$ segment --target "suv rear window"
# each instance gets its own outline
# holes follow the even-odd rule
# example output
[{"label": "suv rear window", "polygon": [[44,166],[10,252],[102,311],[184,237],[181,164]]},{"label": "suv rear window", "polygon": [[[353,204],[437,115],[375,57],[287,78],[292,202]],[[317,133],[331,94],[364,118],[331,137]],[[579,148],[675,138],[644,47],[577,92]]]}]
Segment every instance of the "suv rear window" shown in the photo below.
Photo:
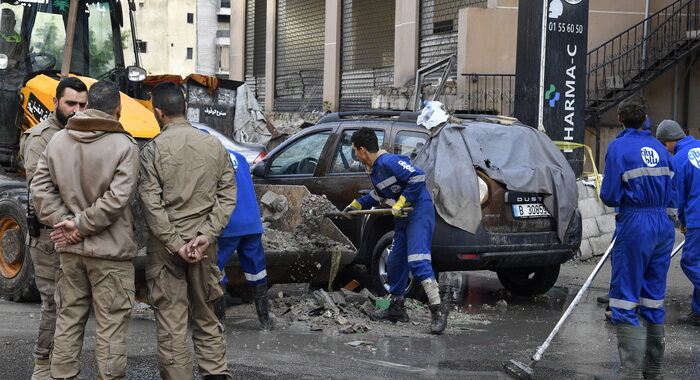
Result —
[{"label": "suv rear window", "polygon": [[[353,153],[352,148],[351,136],[357,130],[353,129],[354,130],[345,130],[342,135],[334,153],[333,164],[330,169],[330,173],[338,174],[341,173],[355,173],[364,172],[365,168],[364,166]],[[381,147],[384,141],[384,130],[374,130],[377,137],[379,146]]]}]

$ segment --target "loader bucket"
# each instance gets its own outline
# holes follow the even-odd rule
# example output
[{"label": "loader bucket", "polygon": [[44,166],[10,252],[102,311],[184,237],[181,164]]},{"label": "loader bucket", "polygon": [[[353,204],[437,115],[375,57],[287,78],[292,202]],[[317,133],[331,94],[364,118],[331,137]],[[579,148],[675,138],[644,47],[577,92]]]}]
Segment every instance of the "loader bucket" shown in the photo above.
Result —
[{"label": "loader bucket", "polygon": [[[330,287],[339,269],[353,261],[356,254],[356,249],[351,242],[335,225],[330,219],[323,217],[323,213],[331,207],[336,210],[329,201],[320,196],[312,195],[305,186],[295,185],[263,185],[256,184],[255,188],[265,223],[265,233],[263,237],[267,267],[268,283],[310,283],[317,286]],[[226,270],[229,281],[229,291],[236,294],[246,293],[245,278],[237,255],[227,265]],[[274,211],[274,205],[285,206]],[[308,207],[317,203],[318,207]]]}]

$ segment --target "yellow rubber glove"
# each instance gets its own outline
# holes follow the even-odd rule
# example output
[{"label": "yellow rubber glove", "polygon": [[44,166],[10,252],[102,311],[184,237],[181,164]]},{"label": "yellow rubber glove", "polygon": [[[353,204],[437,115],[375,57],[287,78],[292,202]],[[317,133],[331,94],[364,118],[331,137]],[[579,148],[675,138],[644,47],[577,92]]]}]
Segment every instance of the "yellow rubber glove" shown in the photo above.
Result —
[{"label": "yellow rubber glove", "polygon": [[396,217],[406,217],[407,215],[402,210],[406,203],[406,199],[404,196],[400,196],[392,208],[392,215]]},{"label": "yellow rubber glove", "polygon": [[345,213],[345,217],[348,219],[352,219],[353,217],[352,215],[348,214],[349,211],[353,211],[362,210],[362,206],[357,200],[353,200],[353,202],[346,207],[343,211]]}]

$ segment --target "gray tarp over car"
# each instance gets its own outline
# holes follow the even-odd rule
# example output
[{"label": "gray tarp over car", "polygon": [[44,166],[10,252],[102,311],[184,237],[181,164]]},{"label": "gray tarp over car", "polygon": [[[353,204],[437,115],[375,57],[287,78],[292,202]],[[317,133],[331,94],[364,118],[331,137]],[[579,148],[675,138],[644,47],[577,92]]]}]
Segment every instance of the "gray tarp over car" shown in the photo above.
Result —
[{"label": "gray tarp over car", "polygon": [[447,124],[436,130],[415,159],[415,165],[427,172],[426,183],[439,214],[447,223],[474,234],[482,219],[477,175],[473,167],[478,167],[493,179],[506,185],[508,190],[521,192],[546,194],[543,202],[557,222],[558,237],[563,241],[569,223],[576,210],[578,198],[575,174],[563,155],[545,134],[535,129],[522,125],[505,125],[476,121],[465,121],[461,124]]}]

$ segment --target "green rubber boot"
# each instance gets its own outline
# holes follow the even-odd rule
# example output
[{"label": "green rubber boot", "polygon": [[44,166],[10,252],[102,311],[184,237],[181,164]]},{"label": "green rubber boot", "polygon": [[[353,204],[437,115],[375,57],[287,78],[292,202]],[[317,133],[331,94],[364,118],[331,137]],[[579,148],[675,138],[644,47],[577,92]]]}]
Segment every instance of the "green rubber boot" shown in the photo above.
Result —
[{"label": "green rubber boot", "polygon": [[643,371],[644,378],[648,380],[663,380],[664,378],[663,364],[665,348],[665,339],[664,324],[647,324],[647,340]]},{"label": "green rubber boot", "polygon": [[631,379],[643,379],[643,368],[647,343],[647,330],[644,325],[636,326],[625,324],[619,324],[617,327],[618,349],[620,359],[621,367],[618,378],[626,380]]}]

